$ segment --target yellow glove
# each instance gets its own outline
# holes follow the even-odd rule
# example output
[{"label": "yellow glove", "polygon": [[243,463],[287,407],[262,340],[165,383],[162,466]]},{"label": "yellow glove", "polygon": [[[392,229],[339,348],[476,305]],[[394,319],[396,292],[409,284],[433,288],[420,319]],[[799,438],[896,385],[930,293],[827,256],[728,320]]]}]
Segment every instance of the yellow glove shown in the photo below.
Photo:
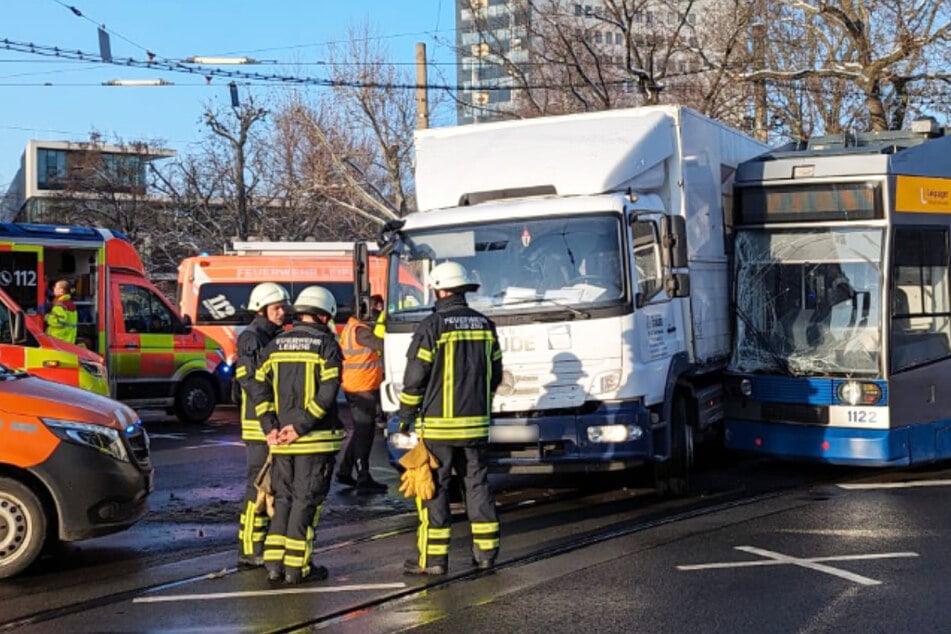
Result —
[{"label": "yellow glove", "polygon": [[424,500],[432,499],[435,491],[435,485],[431,471],[439,466],[439,462],[426,448],[424,443],[421,439],[418,444],[398,461],[405,470],[401,476],[401,485],[399,490],[406,497],[418,497]]}]

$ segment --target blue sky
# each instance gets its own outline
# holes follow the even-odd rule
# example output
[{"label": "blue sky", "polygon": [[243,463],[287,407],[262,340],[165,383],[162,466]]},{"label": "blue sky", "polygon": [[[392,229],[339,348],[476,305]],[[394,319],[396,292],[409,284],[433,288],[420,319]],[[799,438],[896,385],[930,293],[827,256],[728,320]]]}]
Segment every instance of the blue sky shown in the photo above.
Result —
[{"label": "blue sky", "polygon": [[[4,50],[2,39],[99,54],[97,25],[104,25],[110,33],[112,57],[145,60],[147,49],[160,58],[180,60],[190,56],[244,56],[281,63],[276,65],[221,67],[247,71],[326,78],[325,70],[313,63],[327,59],[328,43],[344,41],[349,27],[369,23],[395,63],[411,65],[415,58],[415,42],[425,42],[430,63],[429,83],[454,83],[454,0],[3,0],[0,27],[0,191],[9,185],[19,167],[20,158],[29,139],[84,141],[96,130],[109,141],[164,140],[167,146],[184,153],[205,133],[199,119],[206,103],[231,103],[226,79],[214,78],[209,86],[200,76],[52,58]],[[165,78],[176,85],[159,87],[114,87],[101,85],[105,80]],[[436,112],[434,125],[453,123],[451,112]],[[84,17],[76,16],[68,7],[75,7]],[[264,91],[260,86],[240,90]]]}]

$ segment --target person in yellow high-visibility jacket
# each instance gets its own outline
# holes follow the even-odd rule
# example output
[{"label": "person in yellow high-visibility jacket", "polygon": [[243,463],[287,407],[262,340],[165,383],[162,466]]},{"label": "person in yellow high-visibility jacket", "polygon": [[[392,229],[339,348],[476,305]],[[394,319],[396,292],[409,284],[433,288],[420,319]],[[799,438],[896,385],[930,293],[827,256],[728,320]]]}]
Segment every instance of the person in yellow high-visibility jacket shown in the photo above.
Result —
[{"label": "person in yellow high-visibility jacket", "polygon": [[45,317],[47,334],[72,344],[76,343],[78,320],[78,313],[75,305],[72,301],[70,293],[70,282],[65,279],[59,279],[54,284],[52,305]]}]

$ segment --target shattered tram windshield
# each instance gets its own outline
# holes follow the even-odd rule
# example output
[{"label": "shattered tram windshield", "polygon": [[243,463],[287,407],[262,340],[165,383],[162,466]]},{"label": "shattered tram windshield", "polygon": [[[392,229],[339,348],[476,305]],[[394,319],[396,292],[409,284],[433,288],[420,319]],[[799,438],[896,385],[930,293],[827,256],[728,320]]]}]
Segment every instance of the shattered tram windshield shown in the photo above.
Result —
[{"label": "shattered tram windshield", "polygon": [[427,289],[428,274],[434,265],[451,259],[466,267],[471,279],[480,285],[478,291],[468,294],[469,303],[475,308],[488,314],[565,310],[581,316],[583,310],[614,305],[626,301],[626,278],[621,263],[621,223],[619,214],[605,213],[572,217],[550,218],[532,218],[516,221],[488,222],[475,226],[407,233],[399,248],[399,276],[390,280],[396,287],[389,297],[398,298],[395,305],[391,302],[390,311],[395,320],[419,320],[426,316],[425,306],[432,306],[433,299]]},{"label": "shattered tram windshield", "polygon": [[739,372],[776,372],[795,375],[843,376],[880,374],[882,271],[882,229],[817,228],[808,230],[764,231],[746,231],[737,234],[735,251],[737,330],[732,369]]}]

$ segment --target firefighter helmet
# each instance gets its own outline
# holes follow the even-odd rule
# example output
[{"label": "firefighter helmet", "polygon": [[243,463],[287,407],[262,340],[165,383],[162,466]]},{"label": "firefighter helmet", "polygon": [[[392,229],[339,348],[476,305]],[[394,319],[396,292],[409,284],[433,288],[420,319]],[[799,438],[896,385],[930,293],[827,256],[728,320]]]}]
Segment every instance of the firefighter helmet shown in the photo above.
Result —
[{"label": "firefighter helmet", "polygon": [[332,319],[336,314],[337,308],[336,301],[332,293],[325,288],[320,286],[310,286],[303,289],[292,307],[292,311],[296,314],[302,313],[315,314],[328,314]]},{"label": "firefighter helmet", "polygon": [[457,292],[468,292],[477,290],[480,285],[472,280],[463,266],[455,262],[448,261],[434,267],[430,274],[430,287],[435,290],[445,290]]},{"label": "firefighter helmet", "polygon": [[290,298],[288,291],[281,285],[271,282],[265,282],[257,285],[253,288],[250,294],[247,309],[252,312],[257,312],[265,309],[268,305],[275,304],[289,304]]}]

